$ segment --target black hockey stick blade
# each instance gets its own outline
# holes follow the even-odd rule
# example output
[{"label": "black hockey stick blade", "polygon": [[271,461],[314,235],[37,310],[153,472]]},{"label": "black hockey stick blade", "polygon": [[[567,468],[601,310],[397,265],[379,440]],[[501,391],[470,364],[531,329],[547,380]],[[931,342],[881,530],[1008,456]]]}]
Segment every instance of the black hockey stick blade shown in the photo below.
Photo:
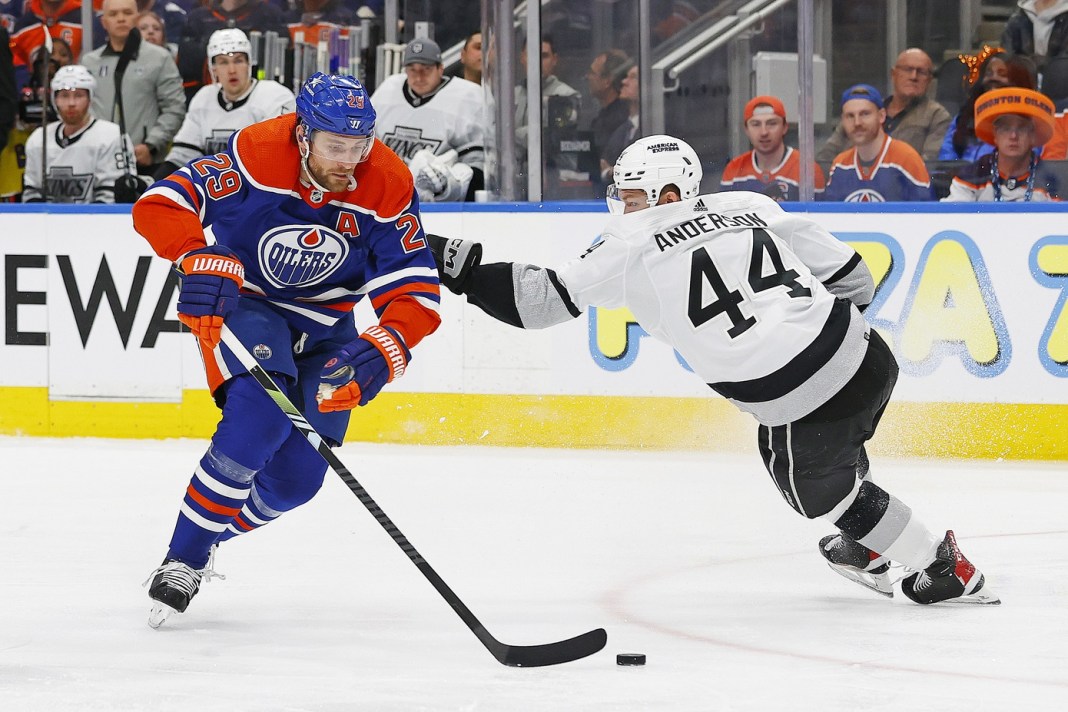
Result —
[{"label": "black hockey stick blade", "polygon": [[487,647],[495,658],[504,665],[515,667],[536,667],[554,665],[574,661],[591,655],[605,648],[607,637],[606,632],[602,627],[567,640],[542,645],[524,646],[505,645],[491,638],[492,644],[487,644]]},{"label": "black hockey stick blade", "polygon": [[566,663],[586,657],[603,649],[607,639],[606,631],[600,628],[566,640],[535,646],[515,646],[504,644],[492,636],[389,518],[296,407],[225,324],[222,329],[222,340],[269,396],[368,510],[499,663],[514,667],[537,667]]}]

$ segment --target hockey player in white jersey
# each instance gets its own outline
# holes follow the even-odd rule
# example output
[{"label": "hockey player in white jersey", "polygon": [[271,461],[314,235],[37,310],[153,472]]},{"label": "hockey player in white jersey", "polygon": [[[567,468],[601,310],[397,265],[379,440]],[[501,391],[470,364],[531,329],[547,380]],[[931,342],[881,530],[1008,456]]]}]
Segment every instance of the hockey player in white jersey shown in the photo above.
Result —
[{"label": "hockey player in white jersey", "polygon": [[[84,203],[115,203],[115,181],[124,174],[133,172],[129,167],[134,165],[132,144],[115,123],[91,117],[90,108],[96,85],[94,76],[82,65],[68,65],[57,70],[51,82],[51,99],[59,120],[34,130],[28,138],[25,147],[26,160],[22,197],[23,202]],[[46,152],[44,174],[42,164],[42,151]]]},{"label": "hockey player in white jersey", "polygon": [[225,149],[230,136],[238,129],[295,110],[295,97],[289,89],[274,80],[258,80],[252,77],[251,44],[242,30],[235,28],[216,30],[209,38],[206,52],[215,84],[202,87],[192,99],[182,125],[174,138],[172,147],[165,161],[155,173],[156,180],[164,178],[188,162],[204,155],[212,155]]},{"label": "hockey player in white jersey", "polygon": [[823,538],[819,548],[833,570],[877,592],[892,597],[891,560],[912,570],[901,582],[901,591],[922,605],[950,600],[973,603],[1001,602],[984,584],[984,577],[960,552],[952,531],[937,537],[901,501],[859,473],[866,466],[864,443],[873,436],[899,373],[892,352],[860,314],[874,296],[873,278],[858,254],[811,220],[784,212],[772,198],[749,191],[698,195],[702,172],[697,154],[682,140],[664,135],[640,139],[625,150],[616,162],[608,202],[614,214],[597,243],[557,270],[517,263],[481,264],[481,244],[430,236],[444,284],[499,320],[523,328],[542,328],[578,317],[587,307],[629,308],[640,325],[653,336],[671,345],[709,387],[758,419],[758,447],[766,467],[784,500],[801,515],[831,521],[841,533]]},{"label": "hockey player in white jersey", "polygon": [[412,172],[421,202],[473,201],[474,191],[484,188],[484,128],[482,88],[472,83],[445,76],[439,46],[431,40],[418,37],[407,45],[403,54],[404,74],[396,74],[385,79],[370,98],[378,113],[376,136],[403,159]]}]

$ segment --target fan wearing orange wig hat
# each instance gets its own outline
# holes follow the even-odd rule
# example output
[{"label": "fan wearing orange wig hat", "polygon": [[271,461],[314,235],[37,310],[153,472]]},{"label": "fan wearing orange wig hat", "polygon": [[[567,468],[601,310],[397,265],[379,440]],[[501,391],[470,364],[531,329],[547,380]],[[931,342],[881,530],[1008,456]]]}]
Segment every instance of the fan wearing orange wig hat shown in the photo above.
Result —
[{"label": "fan wearing orange wig hat", "polygon": [[1043,145],[1053,137],[1055,127],[1053,102],[1040,92],[1018,87],[1007,87],[985,92],[975,101],[975,133],[978,138],[995,147],[994,152],[981,157],[954,178],[947,201],[1040,201],[1059,200],[1060,187],[1057,175],[1043,166],[1039,155]]}]

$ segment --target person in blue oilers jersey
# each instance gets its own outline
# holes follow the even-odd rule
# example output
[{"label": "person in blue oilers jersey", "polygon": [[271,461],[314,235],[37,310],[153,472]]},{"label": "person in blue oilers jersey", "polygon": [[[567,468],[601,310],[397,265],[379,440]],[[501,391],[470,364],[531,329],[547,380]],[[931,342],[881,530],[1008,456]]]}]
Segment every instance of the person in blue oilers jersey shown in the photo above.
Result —
[{"label": "person in blue oilers jersey", "polygon": [[893,595],[888,563],[894,560],[914,570],[900,583],[903,594],[922,604],[952,600],[997,603],[980,572],[962,555],[951,530],[939,538],[902,502],[869,478],[864,444],[873,436],[896,381],[898,369],[891,351],[860,314],[875,294],[873,278],[858,253],[808,218],[786,212],[769,196],[745,191],[700,195],[701,161],[691,147],[676,137],[660,135],[640,139],[625,149],[615,164],[608,200],[612,216],[597,241],[585,253],[555,269],[517,263],[482,264],[481,244],[429,235],[443,284],[494,318],[520,328],[543,328],[578,318],[589,307],[628,308],[648,334],[670,345],[710,388],[759,421],[757,445],[773,484],[788,505],[801,515],[832,522],[840,532],[823,538],[818,549],[834,571],[881,594]]},{"label": "person in blue oilers jersey", "polygon": [[[151,625],[158,628],[172,613],[185,611],[204,578],[212,576],[209,560],[216,544],[257,529],[312,498],[322,484],[327,465],[220,339],[225,324],[273,377],[324,439],[337,446],[344,438],[351,409],[369,404],[386,384],[404,374],[413,348],[439,326],[439,279],[424,234],[413,179],[405,164],[374,136],[376,113],[362,84],[353,77],[316,73],[305,82],[296,100],[296,111],[244,127],[233,134],[225,151],[195,159],[153,185],[133,207],[133,225],[161,257],[173,261],[181,277],[177,314],[198,340],[212,394],[223,415],[186,491],[163,563],[150,575]],[[362,300],[368,300],[379,321],[359,334],[351,310]]]}]

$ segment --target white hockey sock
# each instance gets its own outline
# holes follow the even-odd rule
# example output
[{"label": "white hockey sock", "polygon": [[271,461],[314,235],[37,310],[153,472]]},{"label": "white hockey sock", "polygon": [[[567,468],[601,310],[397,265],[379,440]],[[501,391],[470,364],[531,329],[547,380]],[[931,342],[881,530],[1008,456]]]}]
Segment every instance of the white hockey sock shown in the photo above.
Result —
[{"label": "white hockey sock", "polygon": [[[894,541],[888,545],[876,550],[888,558],[917,570],[923,570],[933,562],[941,539],[934,534],[909,511],[909,516],[908,520]],[[859,542],[872,548],[864,539]]]}]

